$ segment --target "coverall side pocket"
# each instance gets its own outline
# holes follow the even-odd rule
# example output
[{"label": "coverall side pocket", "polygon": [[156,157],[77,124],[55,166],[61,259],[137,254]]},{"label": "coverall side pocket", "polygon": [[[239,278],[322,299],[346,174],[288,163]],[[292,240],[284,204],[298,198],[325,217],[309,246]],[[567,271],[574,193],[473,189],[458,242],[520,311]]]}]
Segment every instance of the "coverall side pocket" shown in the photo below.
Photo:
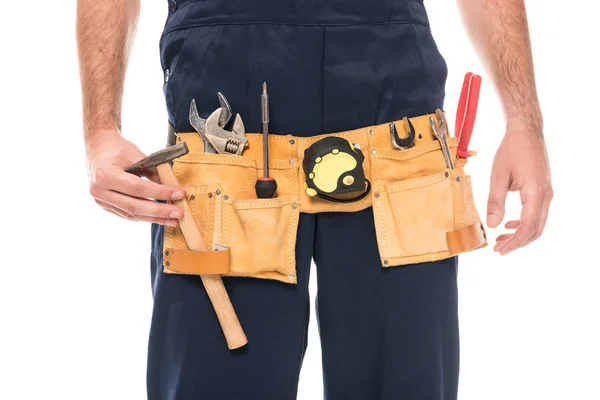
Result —
[{"label": "coverall side pocket", "polygon": [[388,266],[411,263],[411,257],[422,263],[424,256],[433,259],[437,253],[448,252],[447,232],[453,231],[453,199],[449,172],[445,170],[440,172],[421,177],[393,182],[387,182],[379,181],[373,195],[373,205],[379,250],[383,265]]},{"label": "coverall side pocket", "polygon": [[232,196],[226,193],[222,196],[222,218],[220,226],[216,228],[215,237],[223,244],[229,247],[231,253],[230,276],[250,276],[278,280],[290,283],[296,283],[296,270],[295,249],[299,215],[298,196],[282,196],[270,199],[237,200]]}]

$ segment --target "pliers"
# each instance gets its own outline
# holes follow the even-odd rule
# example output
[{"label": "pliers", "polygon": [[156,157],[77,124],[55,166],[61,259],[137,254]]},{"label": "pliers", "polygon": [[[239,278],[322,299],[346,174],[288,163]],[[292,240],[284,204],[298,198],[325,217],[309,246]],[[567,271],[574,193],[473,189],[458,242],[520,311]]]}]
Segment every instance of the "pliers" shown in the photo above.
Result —
[{"label": "pliers", "polygon": [[473,129],[476,116],[479,97],[481,84],[481,76],[474,74],[471,72],[467,72],[464,81],[457,109],[455,131],[455,135],[457,139],[457,156],[461,158],[467,158],[471,155],[469,152],[468,147]]}]

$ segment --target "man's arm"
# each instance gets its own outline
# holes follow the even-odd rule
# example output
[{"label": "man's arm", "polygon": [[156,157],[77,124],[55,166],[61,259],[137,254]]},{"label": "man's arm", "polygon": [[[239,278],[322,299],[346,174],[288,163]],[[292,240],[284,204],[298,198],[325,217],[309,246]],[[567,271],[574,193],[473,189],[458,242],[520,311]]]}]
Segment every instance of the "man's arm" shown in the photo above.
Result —
[{"label": "man's arm", "polygon": [[521,220],[507,222],[505,227],[517,231],[499,236],[494,250],[504,255],[535,240],[542,234],[548,215],[549,206],[553,195],[547,154],[544,140],[542,115],[537,96],[528,26],[524,0],[457,0],[464,24],[478,53],[490,75],[502,103],[506,122],[506,134],[496,154],[492,170],[487,216],[487,224],[492,228],[498,227],[504,218],[507,191],[519,191],[522,205]]},{"label": "man's arm", "polygon": [[174,200],[184,197],[183,189],[159,184],[159,180],[155,173],[148,176],[149,181],[123,171],[127,167],[145,156],[136,146],[121,136],[121,106],[126,68],[138,21],[140,4],[140,0],[77,0],[77,25],[76,29],[82,93],[84,141],[88,161],[90,192],[98,204],[106,210],[128,219],[153,222],[175,226],[182,213],[181,209],[173,205],[155,202],[147,199]]}]

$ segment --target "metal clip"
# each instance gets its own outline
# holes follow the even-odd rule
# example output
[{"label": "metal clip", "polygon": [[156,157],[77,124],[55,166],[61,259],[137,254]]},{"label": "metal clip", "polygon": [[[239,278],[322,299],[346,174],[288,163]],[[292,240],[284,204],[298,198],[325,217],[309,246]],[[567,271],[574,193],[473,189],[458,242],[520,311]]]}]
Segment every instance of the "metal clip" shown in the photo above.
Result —
[{"label": "metal clip", "polygon": [[407,132],[408,134],[406,138],[400,138],[398,134],[394,123],[393,122],[389,124],[390,131],[391,141],[393,145],[396,149],[404,150],[413,147],[415,144],[415,129],[411,121],[405,116],[404,121],[407,128]]}]

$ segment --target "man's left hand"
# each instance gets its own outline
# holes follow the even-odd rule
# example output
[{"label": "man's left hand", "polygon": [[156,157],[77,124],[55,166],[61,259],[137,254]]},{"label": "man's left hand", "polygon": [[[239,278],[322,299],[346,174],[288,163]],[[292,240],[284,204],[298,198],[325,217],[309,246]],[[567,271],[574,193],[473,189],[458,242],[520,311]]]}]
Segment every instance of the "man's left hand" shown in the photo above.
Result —
[{"label": "man's left hand", "polygon": [[510,123],[506,134],[497,152],[493,163],[487,214],[487,224],[491,229],[499,226],[505,217],[505,203],[508,191],[519,191],[522,207],[520,219],[508,221],[504,226],[514,232],[499,235],[494,250],[504,255],[529,244],[540,237],[544,229],[548,216],[549,207],[553,196],[548,158],[545,143],[541,129],[535,127],[511,126]]}]

